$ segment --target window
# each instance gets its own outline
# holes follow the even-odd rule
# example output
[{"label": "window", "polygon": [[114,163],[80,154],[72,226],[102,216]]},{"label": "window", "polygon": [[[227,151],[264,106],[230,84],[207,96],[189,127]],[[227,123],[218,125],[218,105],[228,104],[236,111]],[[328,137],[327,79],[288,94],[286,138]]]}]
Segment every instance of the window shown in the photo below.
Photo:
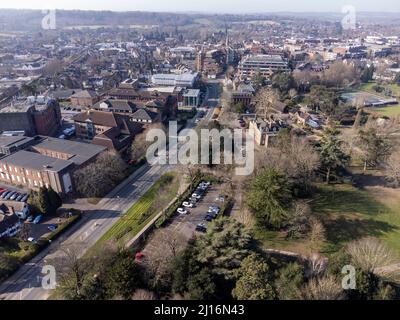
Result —
[{"label": "window", "polygon": [[37,186],[38,185],[36,180],[34,180],[34,186]]},{"label": "window", "polygon": [[39,171],[37,174],[38,178],[41,178],[41,175]]},{"label": "window", "polygon": [[21,180],[19,176],[16,177],[18,182],[21,182]]}]

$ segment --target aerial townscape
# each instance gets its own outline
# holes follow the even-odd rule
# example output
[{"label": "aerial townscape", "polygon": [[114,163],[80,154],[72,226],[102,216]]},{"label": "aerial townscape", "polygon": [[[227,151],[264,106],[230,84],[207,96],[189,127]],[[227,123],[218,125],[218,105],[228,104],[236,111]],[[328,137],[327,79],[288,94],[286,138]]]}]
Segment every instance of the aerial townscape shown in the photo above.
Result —
[{"label": "aerial townscape", "polygon": [[[72,10],[0,9],[0,300],[124,300],[191,301],[304,300],[400,300],[400,6],[384,8],[385,1],[374,11],[338,5],[338,12],[297,12],[288,7],[272,13],[246,13],[239,10],[215,13],[175,10],[136,11],[134,4],[130,10]],[[241,314],[241,307],[207,310],[219,314]],[[178,312],[164,307],[155,312]]]}]

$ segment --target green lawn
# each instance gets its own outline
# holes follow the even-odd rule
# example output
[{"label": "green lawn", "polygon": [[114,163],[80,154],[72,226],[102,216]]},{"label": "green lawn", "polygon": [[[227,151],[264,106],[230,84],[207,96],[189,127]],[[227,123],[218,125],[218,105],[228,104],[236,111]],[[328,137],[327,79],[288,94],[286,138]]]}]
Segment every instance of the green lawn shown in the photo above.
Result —
[{"label": "green lawn", "polygon": [[378,188],[370,188],[366,190],[360,190],[350,185],[337,185],[335,186],[320,186],[312,206],[313,211],[324,223],[326,230],[326,241],[322,248],[322,252],[330,252],[337,251],[348,242],[370,236],[380,238],[396,251],[400,253],[400,198],[399,191],[394,191],[390,189]]},{"label": "green lawn", "polygon": [[97,245],[112,240],[122,244],[126,243],[142,230],[160,211],[163,207],[168,205],[177,194],[179,189],[179,181],[174,174],[169,173],[164,175],[138,200],[126,213],[121,219],[116,222],[113,226],[96,244]]},{"label": "green lawn", "polygon": [[[339,250],[348,242],[366,237],[376,237],[381,239],[400,254],[400,190],[391,189],[379,187],[368,188],[364,190],[360,190],[350,185],[320,185],[311,204],[313,214],[319,217],[320,221],[324,224],[326,231],[326,241],[316,244],[321,252],[325,254],[333,253]],[[254,231],[256,240],[259,240],[264,248],[272,249],[285,250],[305,255],[313,251],[312,244],[309,239],[285,239],[285,232],[280,232],[261,230],[256,228]]]},{"label": "green lawn", "polygon": [[398,105],[394,105],[383,107],[375,107],[367,108],[367,110],[376,113],[378,113],[384,116],[391,117],[397,116],[400,115],[400,104],[396,104]]},{"label": "green lawn", "polygon": [[[369,82],[371,83],[362,84],[360,89],[364,91],[370,92],[370,93],[382,96],[382,97],[386,97],[385,96],[383,93],[379,93],[374,90],[373,87],[378,84],[374,82]],[[391,89],[394,96],[399,97],[400,97],[400,86],[396,84],[384,84],[380,85],[379,83],[379,87],[380,86]]]},{"label": "green lawn", "polygon": [[[375,107],[367,108],[369,111],[381,114],[381,115],[390,117],[392,116],[396,116],[400,115],[400,104],[396,104],[398,105],[394,105],[383,107]],[[374,82],[369,82],[371,83],[362,84],[360,88],[360,90],[379,96],[383,98],[390,98],[381,93],[376,92],[373,88],[377,84]],[[394,96],[398,98],[400,98],[400,87],[396,84],[384,84],[380,85],[380,86],[391,89]]]}]

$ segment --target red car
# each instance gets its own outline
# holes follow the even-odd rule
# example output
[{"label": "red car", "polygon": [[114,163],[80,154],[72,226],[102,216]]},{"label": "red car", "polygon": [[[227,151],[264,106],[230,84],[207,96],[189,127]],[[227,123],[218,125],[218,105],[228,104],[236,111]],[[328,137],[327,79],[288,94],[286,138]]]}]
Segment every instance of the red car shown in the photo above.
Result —
[{"label": "red car", "polygon": [[0,188],[0,195],[1,195],[8,190],[6,189]]}]

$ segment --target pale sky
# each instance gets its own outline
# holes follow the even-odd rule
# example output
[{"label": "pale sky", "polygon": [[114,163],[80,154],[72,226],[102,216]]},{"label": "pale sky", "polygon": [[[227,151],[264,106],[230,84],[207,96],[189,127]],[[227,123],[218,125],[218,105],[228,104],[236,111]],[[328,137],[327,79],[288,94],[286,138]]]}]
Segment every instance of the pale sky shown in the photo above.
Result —
[{"label": "pale sky", "polygon": [[227,13],[263,13],[284,11],[289,12],[341,12],[342,7],[346,5],[353,5],[357,11],[388,12],[400,12],[400,0],[1,0],[0,8],[51,9],[109,10],[116,11],[161,11],[170,12],[189,11],[204,12]]}]

